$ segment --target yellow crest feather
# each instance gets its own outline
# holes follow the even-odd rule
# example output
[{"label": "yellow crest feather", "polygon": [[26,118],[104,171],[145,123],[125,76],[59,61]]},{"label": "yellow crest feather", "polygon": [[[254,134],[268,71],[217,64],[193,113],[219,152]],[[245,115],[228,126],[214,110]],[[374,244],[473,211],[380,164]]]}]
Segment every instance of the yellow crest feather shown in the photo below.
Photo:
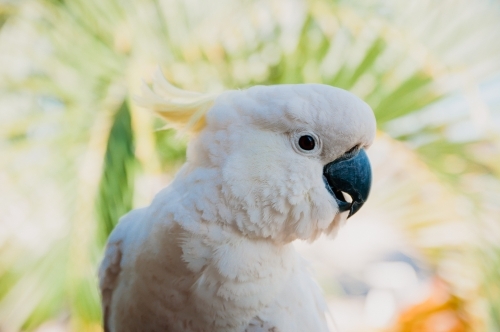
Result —
[{"label": "yellow crest feather", "polygon": [[213,106],[217,94],[204,94],[196,92],[186,91],[175,87],[166,80],[160,68],[158,68],[153,77],[152,90],[145,82],[142,87],[142,96],[135,98],[136,102],[141,106],[152,110],[168,122],[168,127],[172,127],[178,130],[196,133],[200,131],[206,126],[205,117],[206,112]]}]

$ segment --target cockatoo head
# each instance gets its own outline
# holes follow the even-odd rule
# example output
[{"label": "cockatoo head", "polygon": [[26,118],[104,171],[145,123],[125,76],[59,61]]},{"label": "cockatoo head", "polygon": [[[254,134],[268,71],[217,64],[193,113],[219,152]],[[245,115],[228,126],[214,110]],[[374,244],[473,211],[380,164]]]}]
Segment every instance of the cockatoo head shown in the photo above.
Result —
[{"label": "cockatoo head", "polygon": [[309,84],[266,86],[256,86],[242,91],[228,91],[216,96],[198,94],[179,90],[171,85],[157,72],[153,88],[155,92],[146,89],[142,104],[155,110],[174,125],[189,125],[194,134],[188,148],[189,169],[205,168],[219,171],[219,197],[216,203],[222,219],[247,237],[264,238],[286,242],[298,239],[313,240],[323,233],[331,234],[337,230],[339,224],[358,210],[367,198],[371,182],[371,172],[365,149],[370,146],[374,138],[376,129],[374,115],[369,106],[353,94],[341,89],[325,85]]}]

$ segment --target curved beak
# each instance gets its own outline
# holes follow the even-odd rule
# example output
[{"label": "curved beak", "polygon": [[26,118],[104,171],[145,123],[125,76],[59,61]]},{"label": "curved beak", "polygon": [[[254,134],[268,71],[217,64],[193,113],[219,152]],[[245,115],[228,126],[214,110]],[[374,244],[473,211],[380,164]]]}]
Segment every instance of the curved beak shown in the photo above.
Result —
[{"label": "curved beak", "polygon": [[[371,185],[372,177],[371,167],[366,153],[362,148],[356,155],[349,158],[340,158],[324,166],[323,177],[327,188],[332,195],[336,199],[340,212],[349,211],[348,218],[357,212],[366,201],[368,197]],[[346,200],[343,193],[347,193],[352,199],[351,203]]]}]

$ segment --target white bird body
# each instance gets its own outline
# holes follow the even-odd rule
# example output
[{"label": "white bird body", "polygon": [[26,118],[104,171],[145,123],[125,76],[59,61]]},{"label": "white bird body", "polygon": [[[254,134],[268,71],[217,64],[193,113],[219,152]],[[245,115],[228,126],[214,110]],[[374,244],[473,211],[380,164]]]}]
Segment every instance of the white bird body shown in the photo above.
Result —
[{"label": "white bird body", "polygon": [[[135,210],[124,216],[110,236],[100,272],[100,281],[106,331],[214,331],[283,332],[328,331],[325,315],[327,308],[320,289],[310,275],[306,264],[294,249],[292,241],[296,239],[313,240],[323,233],[331,235],[346,216],[326,188],[322,176],[323,166],[356,145],[363,147],[370,145],[375,132],[373,115],[368,106],[352,95],[342,90],[320,85],[299,85],[295,86],[256,87],[243,91],[231,91],[218,96],[203,116],[204,124],[188,145],[187,161],[170,185],[159,193],[149,207]],[[296,134],[304,132],[317,135],[319,148],[310,154],[293,148]],[[166,97],[173,89],[161,81],[155,86],[156,96]],[[161,107],[161,98],[148,106],[157,110]],[[338,120],[348,123],[340,126]]]}]

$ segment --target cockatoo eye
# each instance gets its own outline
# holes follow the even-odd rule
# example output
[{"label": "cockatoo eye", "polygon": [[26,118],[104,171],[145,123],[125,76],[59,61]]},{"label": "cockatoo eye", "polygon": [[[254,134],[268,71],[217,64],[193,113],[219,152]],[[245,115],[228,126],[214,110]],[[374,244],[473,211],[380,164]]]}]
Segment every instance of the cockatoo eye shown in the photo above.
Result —
[{"label": "cockatoo eye", "polygon": [[320,152],[321,148],[321,141],[316,134],[309,131],[302,131],[293,133],[291,139],[293,147],[296,152],[300,154],[309,156],[316,155]]},{"label": "cockatoo eye", "polygon": [[315,144],[315,140],[312,136],[308,135],[305,135],[300,137],[298,142],[301,149],[308,151],[312,150],[315,148],[316,142]]}]

